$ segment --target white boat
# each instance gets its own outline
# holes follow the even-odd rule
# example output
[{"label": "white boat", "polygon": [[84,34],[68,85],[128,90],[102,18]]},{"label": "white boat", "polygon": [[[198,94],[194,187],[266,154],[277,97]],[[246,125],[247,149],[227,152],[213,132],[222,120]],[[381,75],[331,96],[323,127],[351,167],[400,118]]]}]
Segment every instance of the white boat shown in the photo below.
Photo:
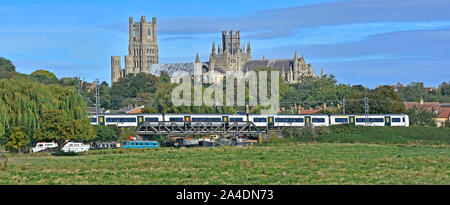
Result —
[{"label": "white boat", "polygon": [[84,152],[88,151],[90,147],[89,145],[85,145],[82,143],[68,142],[61,150],[61,151],[66,152]]},{"label": "white boat", "polygon": [[32,148],[32,152],[34,153],[42,151],[50,148],[54,148],[58,146],[58,144],[54,142],[39,142],[39,144],[38,142],[34,148]]}]

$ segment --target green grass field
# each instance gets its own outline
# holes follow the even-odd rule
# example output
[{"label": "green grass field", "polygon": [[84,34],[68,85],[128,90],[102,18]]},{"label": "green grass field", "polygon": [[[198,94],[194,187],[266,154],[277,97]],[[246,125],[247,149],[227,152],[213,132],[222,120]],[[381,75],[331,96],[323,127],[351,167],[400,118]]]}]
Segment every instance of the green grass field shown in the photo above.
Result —
[{"label": "green grass field", "polygon": [[24,155],[0,154],[0,184],[450,184],[450,145],[399,145],[319,143],[305,144],[291,142],[241,148],[234,147],[198,148],[183,149],[164,148],[145,150],[126,150],[122,149],[101,151],[90,151],[86,155],[74,156],[53,156],[46,154],[32,154]]}]

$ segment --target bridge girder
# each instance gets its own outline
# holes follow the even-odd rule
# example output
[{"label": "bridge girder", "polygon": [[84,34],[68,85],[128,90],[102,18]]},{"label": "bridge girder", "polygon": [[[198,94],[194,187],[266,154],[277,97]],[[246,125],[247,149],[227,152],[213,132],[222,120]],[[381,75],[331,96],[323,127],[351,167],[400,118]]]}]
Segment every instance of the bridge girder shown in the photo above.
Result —
[{"label": "bridge girder", "polygon": [[217,135],[240,134],[260,134],[267,131],[267,127],[257,127],[254,123],[249,121],[241,122],[208,122],[204,121],[188,122],[175,122],[164,121],[160,122],[146,122],[140,125],[136,128],[134,132],[134,136],[159,135],[196,135],[200,134]]}]

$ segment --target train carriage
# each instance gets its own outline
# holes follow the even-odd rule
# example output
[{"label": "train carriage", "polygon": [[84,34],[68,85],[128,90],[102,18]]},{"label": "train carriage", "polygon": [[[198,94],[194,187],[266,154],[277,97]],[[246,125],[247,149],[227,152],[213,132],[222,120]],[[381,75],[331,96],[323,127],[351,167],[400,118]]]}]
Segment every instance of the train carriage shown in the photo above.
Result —
[{"label": "train carriage", "polygon": [[[252,122],[258,127],[265,127],[274,123],[274,115],[263,115],[253,114],[249,114],[248,116],[248,120]],[[269,120],[271,120],[273,121],[269,123]]]},{"label": "train carriage", "polygon": [[184,126],[184,123],[187,122],[191,121],[191,117],[190,114],[165,114],[164,117],[164,121],[167,122],[173,123],[178,126]]},{"label": "train carriage", "polygon": [[291,126],[295,127],[304,126],[305,124],[305,116],[303,115],[276,115],[274,121],[275,119],[274,126],[277,127],[289,127]]},{"label": "train carriage", "polygon": [[143,123],[148,123],[156,125],[159,121],[160,122],[164,121],[163,115],[161,114],[138,114],[137,117],[137,122],[138,126],[142,124]]},{"label": "train carriage", "polygon": [[305,116],[306,120],[305,124],[309,120],[306,118],[310,117],[311,121],[311,124],[314,126],[329,126],[329,115],[325,114],[317,114],[315,115]]},{"label": "train carriage", "polygon": [[362,126],[366,126],[366,120],[367,122],[367,126],[403,126],[408,127],[409,125],[409,119],[408,115],[402,114],[369,114],[367,121],[365,115],[330,115],[330,125],[347,124],[352,124]]},{"label": "train carriage", "polygon": [[[252,122],[258,127],[300,127],[308,125],[315,126],[326,126],[342,124],[350,124],[366,126],[366,119],[365,115],[357,114],[337,114],[331,115],[325,114],[301,115],[285,115],[281,114],[273,115],[263,114],[265,115],[255,114],[237,114],[233,115],[221,114],[105,114],[100,116],[93,115],[89,117],[92,125],[111,125],[121,127],[137,127],[143,123],[158,124],[161,122],[172,122],[165,125],[168,126],[184,126],[185,123],[200,122],[214,126],[221,126],[223,123],[228,124],[239,122],[243,125],[248,121]],[[402,114],[370,114],[368,119],[367,126],[409,126],[409,119],[408,115]]]},{"label": "train carriage", "polygon": [[225,116],[213,114],[191,114],[191,122],[201,122],[202,125],[207,126],[220,126],[222,125],[222,121],[226,121],[228,120],[228,116]]}]

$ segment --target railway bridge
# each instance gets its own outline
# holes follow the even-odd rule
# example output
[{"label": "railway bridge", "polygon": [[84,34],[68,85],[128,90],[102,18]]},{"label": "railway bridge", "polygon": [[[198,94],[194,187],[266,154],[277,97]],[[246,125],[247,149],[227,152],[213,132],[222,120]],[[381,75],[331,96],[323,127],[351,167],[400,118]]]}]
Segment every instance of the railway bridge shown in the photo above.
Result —
[{"label": "railway bridge", "polygon": [[267,133],[268,127],[257,127],[254,123],[250,121],[238,122],[209,122],[205,121],[185,122],[161,121],[159,122],[147,122],[143,123],[136,128],[134,132],[134,136],[164,135],[195,135],[199,134],[220,135],[243,134],[248,134],[257,135]]}]

